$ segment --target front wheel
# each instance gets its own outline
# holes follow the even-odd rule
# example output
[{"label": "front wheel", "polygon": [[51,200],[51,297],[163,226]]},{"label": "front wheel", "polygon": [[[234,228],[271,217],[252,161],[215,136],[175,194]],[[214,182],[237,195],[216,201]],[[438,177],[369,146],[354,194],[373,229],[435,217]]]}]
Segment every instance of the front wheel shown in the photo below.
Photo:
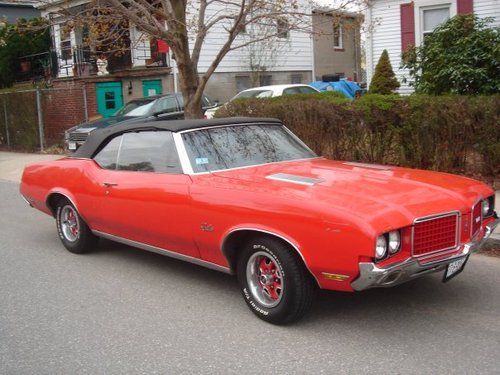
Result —
[{"label": "front wheel", "polygon": [[293,249],[276,239],[265,237],[260,237],[252,240],[245,246],[238,260],[237,270],[238,280],[244,299],[251,310],[260,318],[274,324],[284,324],[296,321],[303,317],[311,307],[316,288],[315,284],[300,258]]},{"label": "front wheel", "polygon": [[98,238],[93,234],[85,222],[78,213],[73,204],[66,199],[61,199],[58,203],[56,214],[56,223],[60,239],[67,250],[73,253],[79,254],[86,253],[97,245]]}]

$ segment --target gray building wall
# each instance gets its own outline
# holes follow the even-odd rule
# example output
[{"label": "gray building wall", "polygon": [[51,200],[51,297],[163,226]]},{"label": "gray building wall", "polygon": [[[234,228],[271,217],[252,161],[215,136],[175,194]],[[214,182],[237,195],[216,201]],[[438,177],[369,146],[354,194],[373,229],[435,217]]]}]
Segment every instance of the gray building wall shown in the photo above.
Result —
[{"label": "gray building wall", "polygon": [[19,18],[29,19],[41,16],[40,15],[40,11],[32,6],[28,5],[6,4],[0,2],[0,22],[6,22],[11,24],[16,23]]},{"label": "gray building wall", "polygon": [[[362,19],[350,16],[318,12],[313,12],[313,41],[315,73],[316,79],[320,80],[322,75],[327,74],[344,74],[345,77],[358,81],[361,79],[361,58],[360,27]],[[342,49],[334,49],[333,24],[338,21],[342,26]]]}]

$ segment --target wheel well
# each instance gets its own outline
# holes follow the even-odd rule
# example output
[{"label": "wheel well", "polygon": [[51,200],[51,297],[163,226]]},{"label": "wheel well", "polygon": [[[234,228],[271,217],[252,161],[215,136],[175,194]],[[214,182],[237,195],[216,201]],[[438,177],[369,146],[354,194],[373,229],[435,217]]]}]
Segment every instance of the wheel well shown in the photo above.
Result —
[{"label": "wheel well", "polygon": [[226,237],[223,243],[222,248],[223,255],[225,256],[229,264],[230,269],[232,273],[236,273],[239,252],[237,250],[253,237],[259,236],[260,237],[265,236],[279,241],[286,246],[290,247],[297,257],[302,263],[314,282],[318,285],[317,280],[305,263],[305,261],[296,247],[292,243],[277,235],[270,233],[260,231],[258,230],[247,229],[243,230],[238,230],[231,233]]},{"label": "wheel well", "polygon": [[57,208],[58,205],[61,199],[66,199],[68,198],[64,195],[60,193],[53,193],[48,196],[48,197],[46,201],[46,204],[49,209],[54,217],[56,216]]}]

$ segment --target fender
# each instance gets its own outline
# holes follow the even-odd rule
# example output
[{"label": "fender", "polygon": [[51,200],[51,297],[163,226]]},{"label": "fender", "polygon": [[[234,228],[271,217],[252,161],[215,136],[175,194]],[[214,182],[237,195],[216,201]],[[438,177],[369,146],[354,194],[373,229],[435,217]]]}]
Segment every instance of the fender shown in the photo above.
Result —
[{"label": "fender", "polygon": [[282,232],[269,227],[256,224],[242,224],[237,226],[233,227],[225,232],[220,243],[219,249],[220,248],[224,256],[228,260],[228,264],[231,264],[225,250],[225,246],[226,242],[230,235],[236,232],[243,231],[250,231],[259,232],[271,235],[275,237],[279,238],[287,243],[295,250],[302,260],[306,268],[310,274],[314,279],[319,286],[319,282],[316,276],[310,269],[297,241]]},{"label": "fender", "polygon": [[54,216],[55,214],[49,204],[49,200],[52,195],[56,194],[61,195],[68,199],[71,203],[76,209],[79,215],[86,221],[85,217],[82,215],[78,205],[76,204],[76,200],[73,194],[66,189],[61,187],[58,187],[51,189],[48,193],[45,200],[45,204],[47,209],[50,213],[50,214]]}]

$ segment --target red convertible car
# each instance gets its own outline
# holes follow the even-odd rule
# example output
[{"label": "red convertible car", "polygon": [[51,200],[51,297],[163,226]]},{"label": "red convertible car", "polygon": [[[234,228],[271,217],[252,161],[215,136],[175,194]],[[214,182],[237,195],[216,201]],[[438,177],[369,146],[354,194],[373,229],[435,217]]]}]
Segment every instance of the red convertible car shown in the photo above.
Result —
[{"label": "red convertible car", "polygon": [[83,253],[95,247],[99,236],[225,272],[236,274],[245,302],[258,317],[273,323],[287,323],[302,317],[311,305],[316,288],[343,291],[359,291],[375,287],[390,287],[432,272],[442,272],[444,282],[461,272],[470,254],[482,244],[499,222],[494,209],[494,191],[485,184],[468,178],[442,173],[371,164],[329,160],[317,156],[277,119],[231,118],[211,120],[171,121],[113,126],[93,132],[85,144],[73,156],[27,166],[22,177],[21,194],[30,205],[55,217],[60,240],[71,253]]}]

